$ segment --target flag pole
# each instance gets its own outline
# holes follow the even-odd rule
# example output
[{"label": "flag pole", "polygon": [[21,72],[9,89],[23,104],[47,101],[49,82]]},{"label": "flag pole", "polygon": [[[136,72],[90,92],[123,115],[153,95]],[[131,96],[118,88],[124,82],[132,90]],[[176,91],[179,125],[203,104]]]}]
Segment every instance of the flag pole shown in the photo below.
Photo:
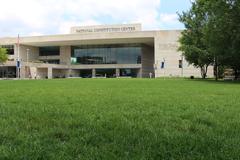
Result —
[{"label": "flag pole", "polygon": [[20,56],[19,58],[20,54],[20,43],[19,45],[20,41],[20,37],[18,33],[17,44],[17,69],[18,79],[20,79]]}]

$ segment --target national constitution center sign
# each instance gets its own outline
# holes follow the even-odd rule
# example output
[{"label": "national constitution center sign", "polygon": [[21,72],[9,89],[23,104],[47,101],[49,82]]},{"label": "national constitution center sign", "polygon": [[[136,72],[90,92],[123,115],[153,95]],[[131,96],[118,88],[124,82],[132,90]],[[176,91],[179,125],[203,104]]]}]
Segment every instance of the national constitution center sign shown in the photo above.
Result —
[{"label": "national constitution center sign", "polygon": [[106,32],[104,33],[115,32],[128,32],[141,31],[142,29],[141,24],[125,24],[121,25],[115,25],[99,26],[95,26],[79,27],[73,27],[71,28],[71,32],[72,34],[81,33],[102,33]]}]

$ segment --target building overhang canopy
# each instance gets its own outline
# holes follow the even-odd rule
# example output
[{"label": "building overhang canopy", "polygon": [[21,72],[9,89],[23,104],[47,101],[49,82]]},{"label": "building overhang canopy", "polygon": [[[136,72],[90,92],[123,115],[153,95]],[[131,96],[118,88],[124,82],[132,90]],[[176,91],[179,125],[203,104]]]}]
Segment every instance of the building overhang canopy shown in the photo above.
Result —
[{"label": "building overhang canopy", "polygon": [[37,42],[24,42],[20,44],[26,45],[39,47],[48,46],[65,46],[90,45],[110,44],[128,44],[137,43],[144,44],[148,45],[153,46],[154,42],[154,38],[117,38],[113,39],[100,39],[82,40],[73,40],[59,41],[55,41]]},{"label": "building overhang canopy", "polygon": [[[123,33],[103,33],[83,34],[74,34],[58,35],[44,36],[24,37],[20,37],[20,44],[22,45],[26,45],[39,47],[44,46],[62,46],[83,45],[88,45],[109,44],[121,44],[136,43],[140,43],[149,45],[153,46],[154,44],[155,31],[141,31],[141,32]],[[14,44],[18,43],[16,38],[10,38],[8,42]]]}]

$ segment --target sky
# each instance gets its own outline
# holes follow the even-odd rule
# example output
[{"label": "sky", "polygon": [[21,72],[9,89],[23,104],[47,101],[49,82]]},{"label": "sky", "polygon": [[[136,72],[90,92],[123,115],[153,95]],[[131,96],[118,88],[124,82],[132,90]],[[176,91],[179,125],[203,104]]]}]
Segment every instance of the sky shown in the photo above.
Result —
[{"label": "sky", "polygon": [[0,37],[16,36],[19,34],[22,36],[35,36],[40,35],[63,34],[69,33],[72,26],[104,25],[111,24],[142,23],[143,30],[170,29],[183,29],[184,27],[178,20],[177,13],[180,13],[189,9],[191,5],[190,0],[0,0],[1,7],[0,12]]}]

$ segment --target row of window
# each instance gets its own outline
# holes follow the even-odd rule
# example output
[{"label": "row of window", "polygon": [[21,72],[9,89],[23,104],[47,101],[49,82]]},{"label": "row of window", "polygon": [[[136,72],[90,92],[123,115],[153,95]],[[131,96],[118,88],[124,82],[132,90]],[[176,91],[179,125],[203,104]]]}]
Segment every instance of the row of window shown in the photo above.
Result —
[{"label": "row of window", "polygon": [[[179,68],[183,68],[183,60],[179,60],[178,68],[179,66]],[[165,67],[165,62],[161,62],[161,69],[164,69]]]},{"label": "row of window", "polygon": [[73,46],[71,49],[71,63],[74,64],[141,64],[142,46],[141,44],[133,44],[129,45],[127,44],[121,45],[96,45],[90,46],[92,45],[80,46]]},{"label": "row of window", "polygon": [[60,47],[58,46],[52,46],[50,47],[39,47],[39,56],[59,56],[60,54]]},{"label": "row of window", "polygon": [[[117,44],[113,45],[94,45],[72,46],[71,49],[71,63],[74,64],[141,64],[141,58],[143,45],[139,44]],[[59,56],[60,54],[60,47],[58,46],[52,46],[50,47],[39,47],[39,56]],[[12,45],[1,45],[0,47],[2,48],[6,48],[7,50],[7,54],[10,55],[14,55],[14,46]],[[49,60],[45,62],[47,63],[60,64],[59,60]],[[183,61],[179,59],[179,68],[183,68]],[[165,68],[165,63],[163,62],[162,61],[161,68]]]},{"label": "row of window", "polygon": [[52,60],[43,60],[44,63],[53,64],[60,64],[60,60],[58,59],[54,60],[56,59]]},{"label": "row of window", "polygon": [[[60,47],[56,46],[52,46],[54,47],[40,47],[39,50],[39,56],[55,56],[60,55]],[[0,48],[4,48],[7,49],[7,54],[10,55],[14,55],[14,46],[12,45],[0,45]]]},{"label": "row of window", "polygon": [[12,45],[1,45],[0,48],[4,48],[7,49],[7,54],[10,55],[14,55],[14,46]]}]

